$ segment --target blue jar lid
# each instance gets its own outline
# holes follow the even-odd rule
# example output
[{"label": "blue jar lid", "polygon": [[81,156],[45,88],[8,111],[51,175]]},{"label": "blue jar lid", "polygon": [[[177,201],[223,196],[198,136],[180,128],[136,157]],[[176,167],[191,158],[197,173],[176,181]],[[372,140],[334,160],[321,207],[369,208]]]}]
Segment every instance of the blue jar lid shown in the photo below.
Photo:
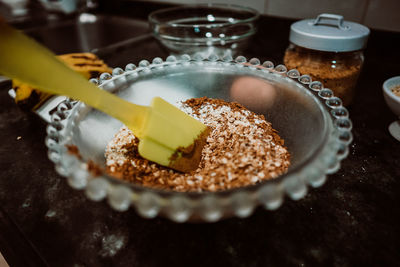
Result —
[{"label": "blue jar lid", "polygon": [[291,26],[289,38],[290,42],[303,47],[316,50],[334,52],[340,52],[355,51],[363,49],[366,45],[370,31],[367,27],[357,23],[346,21],[344,21],[343,16],[332,14],[321,14],[315,19],[308,19],[299,21],[292,24]]}]

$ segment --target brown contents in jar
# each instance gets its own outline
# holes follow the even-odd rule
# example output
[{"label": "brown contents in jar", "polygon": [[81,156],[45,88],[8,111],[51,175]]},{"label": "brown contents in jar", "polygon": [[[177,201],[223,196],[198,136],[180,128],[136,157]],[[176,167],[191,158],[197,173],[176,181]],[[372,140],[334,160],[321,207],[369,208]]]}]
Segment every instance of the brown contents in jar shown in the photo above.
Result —
[{"label": "brown contents in jar", "polygon": [[333,90],[335,95],[343,100],[344,105],[348,105],[353,97],[355,87],[361,68],[363,60],[358,51],[354,52],[344,52],[338,53],[313,50],[291,45],[287,50],[284,57],[284,63],[288,69],[297,69],[302,74],[307,74],[311,76],[313,80],[319,81],[323,83],[324,87]]},{"label": "brown contents in jar", "polygon": [[397,96],[400,97],[400,85],[398,85],[392,88],[391,87],[391,91]]},{"label": "brown contents in jar", "polygon": [[139,141],[126,126],[122,127],[108,145],[105,154],[106,158],[107,172],[117,178],[151,187],[180,191],[217,191],[240,187],[257,183],[261,181],[274,178],[286,172],[290,163],[290,154],[284,146],[284,142],[263,115],[257,115],[237,103],[229,103],[222,100],[204,98],[193,98],[182,103],[182,110],[201,121],[212,129],[208,137],[202,153],[202,158],[198,169],[188,173],[181,173],[153,163],[139,156],[137,147]]}]

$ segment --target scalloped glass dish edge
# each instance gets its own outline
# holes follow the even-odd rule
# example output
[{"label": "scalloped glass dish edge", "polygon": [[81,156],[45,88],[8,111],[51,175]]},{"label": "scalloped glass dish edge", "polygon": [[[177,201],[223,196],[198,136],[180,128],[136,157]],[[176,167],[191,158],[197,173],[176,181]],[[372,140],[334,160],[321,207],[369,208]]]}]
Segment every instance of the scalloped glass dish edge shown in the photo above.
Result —
[{"label": "scalloped glass dish edge", "polygon": [[139,76],[142,71],[148,72],[152,69],[177,64],[213,64],[217,62],[251,68],[255,71],[266,71],[295,81],[309,89],[325,106],[333,123],[327,141],[320,152],[318,157],[294,173],[282,176],[256,185],[223,192],[208,192],[194,194],[170,191],[162,191],[149,188],[138,188],[126,182],[111,178],[103,175],[94,177],[89,173],[87,163],[68,153],[66,146],[71,139],[66,128],[73,127],[74,119],[70,117],[78,116],[80,112],[74,112],[74,107],[77,101],[67,100],[59,104],[56,112],[52,114],[51,123],[46,127],[47,135],[45,143],[48,148],[48,157],[54,163],[57,173],[67,178],[68,184],[73,188],[84,191],[87,197],[94,201],[101,201],[106,199],[112,208],[119,211],[127,211],[132,205],[140,215],[146,218],[152,218],[162,215],[176,222],[196,221],[215,222],[223,218],[235,216],[243,218],[249,216],[259,204],[270,210],[275,210],[282,205],[285,194],[294,200],[300,199],[306,195],[308,186],[317,187],[323,185],[326,180],[327,175],[334,173],[340,168],[340,162],[348,156],[349,146],[353,139],[351,131],[352,125],[348,111],[330,89],[324,88],[321,82],[312,80],[310,76],[301,74],[295,69],[287,71],[284,65],[275,66],[270,60],[262,63],[256,58],[247,61],[245,57],[239,55],[234,61],[230,56],[221,58],[215,55],[211,55],[205,59],[200,56],[192,58],[188,55],[183,55],[179,58],[170,55],[165,61],[158,57],[154,58],[151,63],[146,60],[141,60],[137,66],[131,63],[127,65],[125,69],[115,68],[112,74],[104,73],[97,79],[90,80],[102,88],[120,75],[128,75]]}]

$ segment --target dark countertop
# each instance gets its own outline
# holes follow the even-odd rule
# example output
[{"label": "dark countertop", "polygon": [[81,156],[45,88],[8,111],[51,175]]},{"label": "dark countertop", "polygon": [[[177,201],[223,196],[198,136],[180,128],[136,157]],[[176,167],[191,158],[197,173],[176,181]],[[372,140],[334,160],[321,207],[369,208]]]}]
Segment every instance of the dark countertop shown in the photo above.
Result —
[{"label": "dark countertop", "polygon": [[[0,171],[0,249],[11,266],[217,266],[398,266],[400,262],[400,143],[389,135],[387,125],[396,119],[384,103],[381,87],[384,80],[400,74],[400,33],[373,31],[365,53],[366,61],[357,88],[357,94],[349,110],[354,126],[354,138],[348,158],[343,161],[340,171],[328,177],[326,184],[316,189],[310,189],[306,197],[298,201],[286,199],[282,207],[275,211],[267,211],[259,207],[250,218],[242,219],[233,218],[212,224],[177,224],[162,218],[147,220],[138,216],[133,209],[123,213],[113,211],[105,202],[97,203],[87,200],[82,192],[71,189],[64,178],[57,175],[48,157],[44,142],[46,125],[35,116],[20,111],[7,94],[7,85],[0,89]],[[262,18],[259,32],[248,49],[243,54],[249,58],[256,56],[262,61],[269,60],[280,64],[287,43],[288,31],[291,21],[274,18]],[[165,58],[167,54],[159,48],[154,40],[150,39],[137,44],[104,59],[112,66],[122,66],[129,62],[137,63],[142,59],[150,60],[157,56]]]}]

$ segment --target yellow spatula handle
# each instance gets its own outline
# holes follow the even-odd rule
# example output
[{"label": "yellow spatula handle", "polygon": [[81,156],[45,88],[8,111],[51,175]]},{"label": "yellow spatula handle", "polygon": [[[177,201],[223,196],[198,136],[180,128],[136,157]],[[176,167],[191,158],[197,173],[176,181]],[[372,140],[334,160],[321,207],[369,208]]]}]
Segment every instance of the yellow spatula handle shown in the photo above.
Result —
[{"label": "yellow spatula handle", "polygon": [[69,68],[55,57],[53,53],[25,35],[2,22],[0,18],[0,73],[10,78],[16,79],[48,93],[63,95],[79,100],[118,119],[128,126],[138,137],[140,137],[142,128],[148,114],[150,108],[133,104],[101,89],[89,82],[83,77]]}]

